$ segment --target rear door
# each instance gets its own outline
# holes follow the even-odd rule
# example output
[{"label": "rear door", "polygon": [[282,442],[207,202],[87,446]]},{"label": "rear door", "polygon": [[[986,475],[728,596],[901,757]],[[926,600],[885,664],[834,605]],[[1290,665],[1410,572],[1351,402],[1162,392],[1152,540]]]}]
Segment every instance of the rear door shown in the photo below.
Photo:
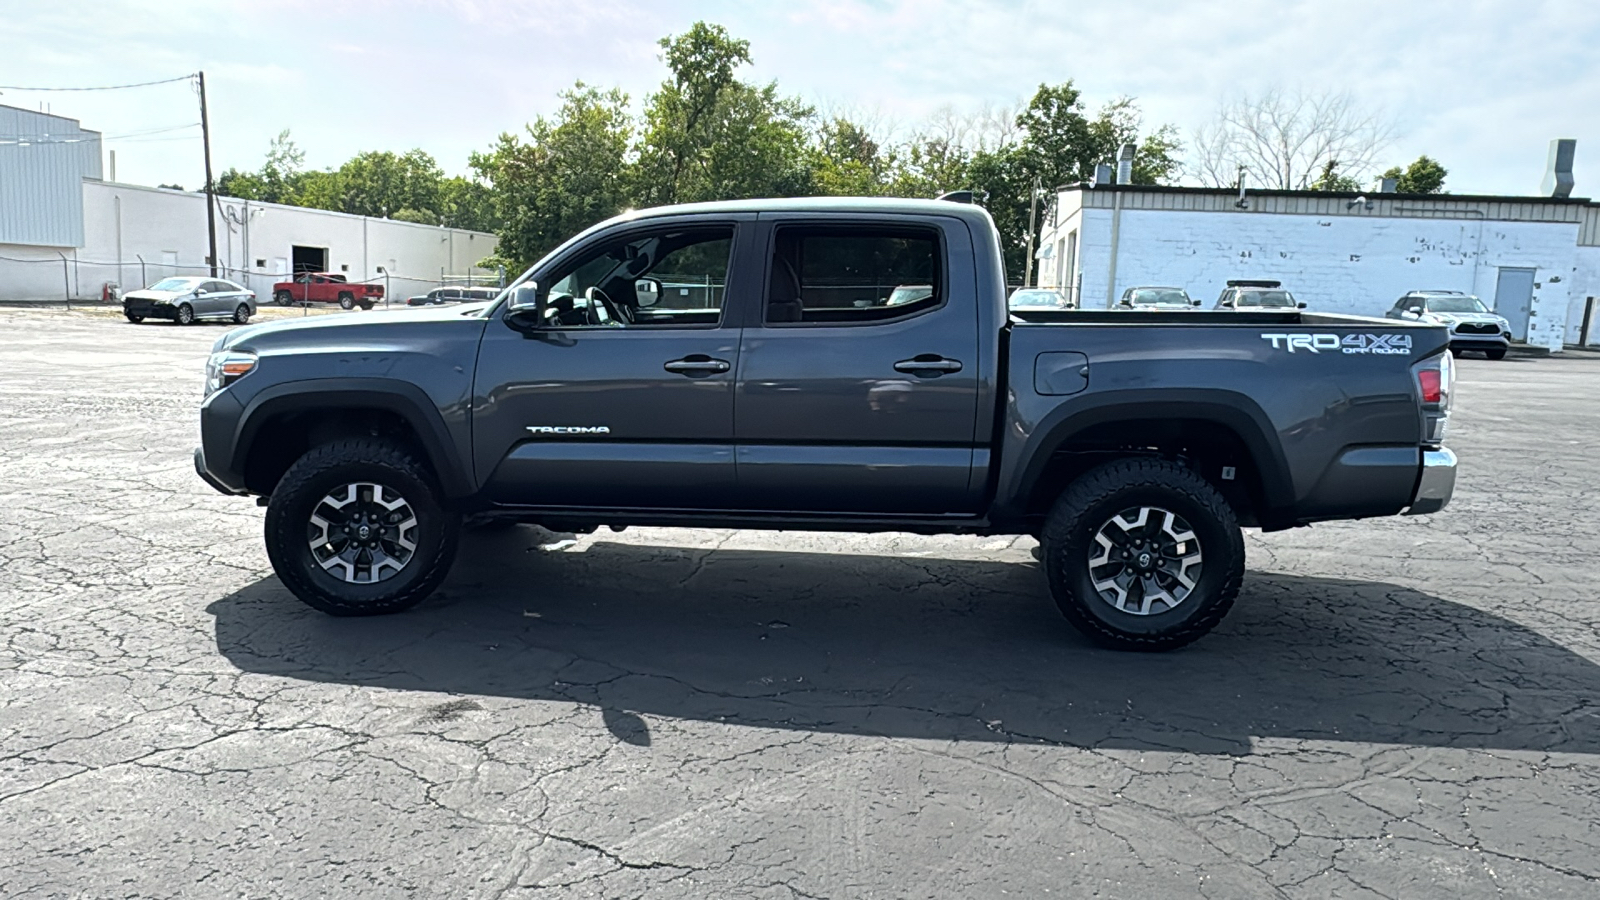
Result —
[{"label": "rear door", "polygon": [[764,299],[743,334],[735,411],[739,489],[743,504],[755,510],[856,513],[963,514],[977,510],[979,495],[969,483],[976,445],[979,372],[978,309],[971,237],[961,220],[936,216],[813,217],[763,213]]},{"label": "rear door", "polygon": [[[541,330],[519,330],[504,318],[488,326],[480,349],[474,404],[474,453],[477,474],[496,503],[528,506],[642,509],[724,509],[734,502],[733,381],[739,353],[739,328],[727,299],[756,288],[757,278],[740,275],[739,248],[755,218],[748,215],[623,225],[582,244],[534,275],[551,313]],[[650,316],[641,306],[637,284],[642,279],[710,285],[710,304],[677,316]]]},{"label": "rear door", "polygon": [[196,312],[203,315],[212,315],[231,314],[237,302],[236,296],[232,287],[224,282],[216,281],[208,281],[203,284],[206,293],[202,299],[204,309],[197,308]]}]

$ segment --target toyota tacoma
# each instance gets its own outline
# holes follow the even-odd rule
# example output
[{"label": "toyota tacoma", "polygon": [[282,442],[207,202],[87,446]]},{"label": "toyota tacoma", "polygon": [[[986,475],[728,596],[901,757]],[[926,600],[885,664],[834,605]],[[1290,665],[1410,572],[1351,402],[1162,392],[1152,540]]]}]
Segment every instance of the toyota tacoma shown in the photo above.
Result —
[{"label": "toyota tacoma", "polygon": [[[490,303],[356,319],[326,317],[235,329],[218,341],[209,360],[196,469],[218,491],[261,498],[268,555],[284,586],[309,605],[336,616],[390,613],[416,605],[443,581],[466,525],[525,521],[572,533],[633,525],[1036,536],[1047,586],[1065,617],[1094,640],[1119,649],[1160,650],[1187,644],[1217,625],[1233,603],[1246,569],[1242,526],[1272,531],[1323,521],[1438,512],[1453,493],[1456,458],[1442,446],[1454,377],[1446,327],[1287,310],[1124,314],[1109,310],[1008,309],[999,235],[984,209],[959,202],[826,198],[697,204],[631,212],[588,229],[548,254]],[[890,302],[905,285],[923,286],[907,302]]]}]

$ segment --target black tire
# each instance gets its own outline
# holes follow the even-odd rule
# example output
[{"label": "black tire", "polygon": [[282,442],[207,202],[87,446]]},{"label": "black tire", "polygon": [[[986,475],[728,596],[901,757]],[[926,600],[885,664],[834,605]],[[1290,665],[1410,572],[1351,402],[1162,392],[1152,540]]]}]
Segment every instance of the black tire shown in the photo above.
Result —
[{"label": "black tire", "polygon": [[130,323],[139,324],[144,321],[144,317],[130,312],[125,312],[125,317]]},{"label": "black tire", "polygon": [[242,325],[247,324],[251,315],[249,306],[246,304],[239,304],[234,312],[232,320],[235,324]]},{"label": "black tire", "polygon": [[184,303],[179,306],[175,314],[174,323],[181,326],[192,325],[195,321],[195,317],[193,309],[190,304]]},{"label": "black tire", "polygon": [[354,309],[355,303],[353,296],[349,293],[340,293],[337,298],[340,308],[346,310]]},{"label": "black tire", "polygon": [[[339,616],[360,616],[392,613],[411,608],[432,593],[447,575],[456,553],[461,517],[445,509],[431,473],[406,451],[384,440],[366,438],[339,441],[314,447],[292,465],[272,492],[265,519],[265,540],[270,561],[283,584],[302,601],[323,612]],[[414,550],[400,569],[382,580],[353,583],[323,567],[311,549],[312,517],[330,492],[355,483],[372,483],[399,494],[416,518]]]},{"label": "black tire", "polygon": [[1484,351],[1489,360],[1503,360],[1507,354],[1507,350],[1504,348],[1497,348]]},{"label": "black tire", "polygon": [[[1212,630],[1230,610],[1242,582],[1245,558],[1243,538],[1234,513],[1221,494],[1190,467],[1165,460],[1138,458],[1111,462],[1090,470],[1067,487],[1050,511],[1042,535],[1044,569],[1054,598],[1064,617],[1094,642],[1118,650],[1165,651],[1186,645]],[[1145,614],[1122,610],[1096,588],[1091,566],[1092,554],[1101,552],[1096,537],[1104,529],[1120,529],[1113,521],[1127,511],[1147,508],[1171,512],[1187,525],[1198,545],[1200,573],[1187,593],[1158,611],[1147,602]],[[1161,570],[1160,577],[1171,578],[1169,567]],[[1152,558],[1170,566],[1159,553]],[[1110,565],[1135,565],[1113,561]],[[1168,591],[1176,597],[1177,586]]]},{"label": "black tire", "polygon": [[278,291],[274,294],[274,301],[280,306],[287,307],[291,305],[293,301],[291,293],[286,290]]},{"label": "black tire", "polygon": [[369,300],[360,301],[360,308],[364,311],[370,311],[374,307],[374,303]]},{"label": "black tire", "polygon": [[1462,355],[1463,351],[1461,349],[1452,347],[1448,350],[1452,356],[1458,358]]}]

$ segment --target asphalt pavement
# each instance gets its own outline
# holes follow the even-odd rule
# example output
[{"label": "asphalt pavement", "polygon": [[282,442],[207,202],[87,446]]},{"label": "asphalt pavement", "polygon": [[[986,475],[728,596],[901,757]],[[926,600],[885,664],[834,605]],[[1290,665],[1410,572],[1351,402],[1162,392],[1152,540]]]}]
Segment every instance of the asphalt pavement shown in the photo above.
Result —
[{"label": "asphalt pavement", "polygon": [[0,309],[0,897],[1184,897],[1591,898],[1600,896],[1600,516],[1594,502],[1597,357],[1463,359],[1450,440],[1463,465],[1455,502],[1440,516],[1350,522],[1248,537],[1249,569],[1237,607],[1212,636],[1171,655],[1120,654],[1092,647],[1056,614],[1026,539],[642,529],[569,538],[529,527],[472,536],[439,595],[410,613],[378,619],[336,620],[306,609],[274,580],[261,544],[261,509],[215,493],[192,473],[203,358],[225,326],[131,325],[105,313]]}]

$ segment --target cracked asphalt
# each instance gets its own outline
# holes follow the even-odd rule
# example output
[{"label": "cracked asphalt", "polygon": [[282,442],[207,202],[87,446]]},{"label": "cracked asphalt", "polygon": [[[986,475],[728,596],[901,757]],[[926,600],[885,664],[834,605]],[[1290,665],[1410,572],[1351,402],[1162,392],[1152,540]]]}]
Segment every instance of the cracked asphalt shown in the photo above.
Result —
[{"label": "cracked asphalt", "polygon": [[1463,361],[1451,440],[1464,465],[1455,501],[1441,516],[1334,524],[1248,538],[1249,570],[1237,607],[1214,635],[1177,654],[1129,655],[1095,649],[1058,618],[1031,557],[1032,540],[638,529],[565,540],[532,527],[472,537],[440,594],[412,613],[372,620],[333,620],[302,606],[274,580],[261,545],[261,509],[212,492],[191,471],[203,358],[223,327],[132,326],[102,314],[0,310],[0,897],[1180,897],[1591,898],[1600,896],[1600,546],[1593,492],[1600,357]]}]

